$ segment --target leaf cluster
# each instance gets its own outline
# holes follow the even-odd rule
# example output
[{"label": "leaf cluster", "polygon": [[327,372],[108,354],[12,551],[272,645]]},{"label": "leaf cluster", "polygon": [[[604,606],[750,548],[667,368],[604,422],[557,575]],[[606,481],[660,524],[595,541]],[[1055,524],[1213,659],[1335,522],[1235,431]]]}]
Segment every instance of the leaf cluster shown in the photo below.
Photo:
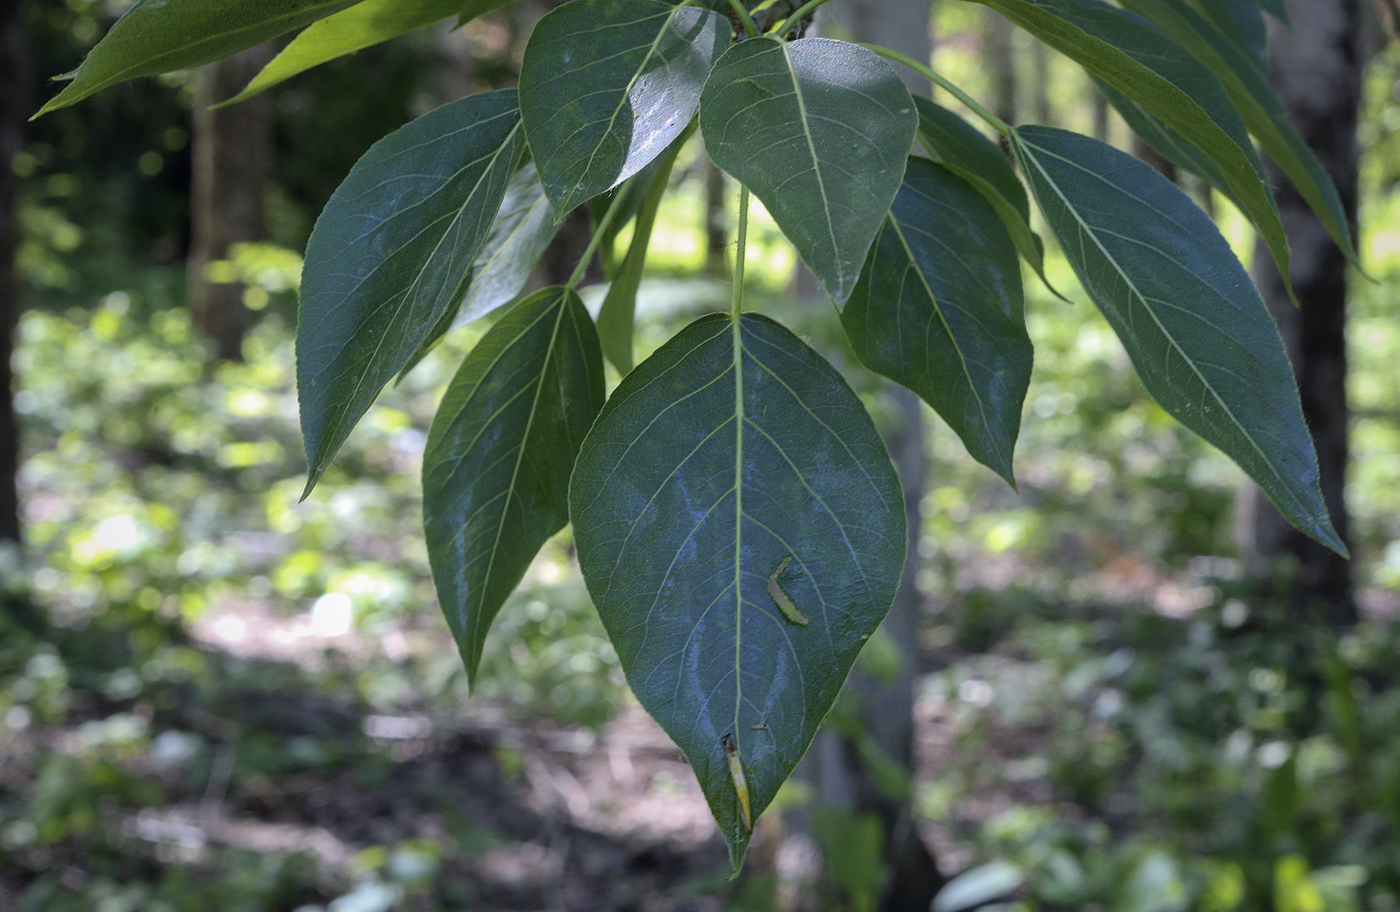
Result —
[{"label": "leaf cluster", "polygon": [[[1043,243],[1030,226],[1032,198],[1088,294],[1116,331],[1148,389],[1166,411],[1235,460],[1300,530],[1343,552],[1321,498],[1313,449],[1282,343],[1257,290],[1211,221],[1182,191],[1130,156],[1090,137],[1043,126],[1006,125],[927,65],[882,48],[796,35],[820,0],[775,15],[776,5],[658,0],[573,0],[540,20],[525,49],[518,87],[453,101],[385,137],[358,162],[326,207],[307,246],[297,341],[298,383],[311,489],[379,392],[455,325],[499,310],[496,322],[461,364],[434,422],[424,465],[424,526],[441,604],[473,678],[491,622],[545,540],[571,522],[584,578],[636,696],[686,752],[738,865],[753,825],[805,751],[862,647],[888,610],[904,566],[905,517],[898,479],[868,413],[834,368],[780,323],[743,311],[743,259],[749,194],[757,195],[834,303],[855,352],[866,365],[915,391],[949,422],[973,456],[1014,485],[1013,454],[1032,363],[1018,260],[1043,275]],[[979,0],[1084,67],[1148,144],[1224,193],[1252,222],[1287,276],[1288,246],[1254,140],[1283,167],[1349,257],[1355,258],[1336,191],[1286,119],[1261,70],[1263,17],[1276,3],[1172,0]],[[235,101],[331,58],[455,15],[465,22],[505,1],[141,0],[110,31],[44,111],[71,104],[121,79],[201,64],[308,25]],[[633,306],[652,228],[678,150],[697,128],[709,158],[742,186],[733,311],[699,318],[637,366],[632,357]],[[564,216],[586,203],[596,219],[592,245],[566,283],[526,294],[529,272]],[[634,235],[595,324],[576,293],[588,260],[630,220]],[[1015,162],[951,111],[911,95],[890,61],[903,63],[954,94],[1003,136]],[[608,396],[604,357],[626,376]]]}]

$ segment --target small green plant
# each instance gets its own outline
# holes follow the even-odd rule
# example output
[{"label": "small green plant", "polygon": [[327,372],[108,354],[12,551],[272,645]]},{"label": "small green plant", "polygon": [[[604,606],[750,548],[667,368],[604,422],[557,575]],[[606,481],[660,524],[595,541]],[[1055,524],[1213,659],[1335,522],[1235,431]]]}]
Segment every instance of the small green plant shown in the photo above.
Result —
[{"label": "small green plant", "polygon": [[[542,18],[527,43],[518,89],[482,93],[439,107],[383,139],[359,161],[321,215],[306,250],[297,344],[300,403],[311,490],[380,391],[458,323],[501,311],[449,385],[429,438],[423,472],[426,536],[441,604],[474,680],[490,624],[545,540],[571,522],[583,576],[634,692],[687,754],[738,866],[760,815],[807,748],[860,650],[887,612],[904,566],[905,518],[899,482],[869,415],[835,369],[784,325],[745,310],[745,245],[750,193],[760,199],[834,302],[853,347],[866,365],[917,392],[952,426],[973,456],[1014,485],[1012,457],[1032,363],[1018,256],[1041,273],[1044,246],[1031,227],[1030,196],[1161,407],[1234,459],[1299,529],[1342,553],[1319,492],[1315,457],[1281,339],[1248,276],[1204,211],[1145,164],[1101,142],[1066,130],[1005,124],[928,65],[884,48],[802,36],[806,20],[823,2],[573,0]],[[1279,0],[979,0],[1084,67],[1146,142],[1229,197],[1257,228],[1285,276],[1289,251],[1251,134],[1280,165],[1354,260],[1339,198],[1262,76],[1264,11],[1283,17]],[[112,28],[43,111],[70,105],[120,80],[199,65],[308,25],[238,98],[263,90],[313,65],[454,15],[469,21],[508,0],[141,0]],[[633,305],[655,217],[679,148],[698,133],[710,158],[741,185],[732,309],[695,320],[641,364],[633,365]],[[527,277],[564,216],[585,203],[595,215],[593,242],[568,282],[521,297]],[[907,65],[953,95],[1000,135],[1021,170],[956,114],[908,93],[893,64]],[[594,253],[611,250],[628,220],[636,225],[595,323],[576,292]],[[604,357],[624,376],[608,396]]]}]

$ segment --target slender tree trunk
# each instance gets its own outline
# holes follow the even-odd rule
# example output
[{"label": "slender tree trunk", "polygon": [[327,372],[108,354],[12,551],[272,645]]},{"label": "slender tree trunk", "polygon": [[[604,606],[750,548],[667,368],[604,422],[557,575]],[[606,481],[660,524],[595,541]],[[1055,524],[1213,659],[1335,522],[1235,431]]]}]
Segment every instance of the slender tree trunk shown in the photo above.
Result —
[{"label": "slender tree trunk", "polygon": [[[1317,449],[1323,495],[1342,540],[1348,540],[1348,521],[1344,493],[1349,450],[1348,431],[1346,324],[1347,262],[1303,200],[1273,162],[1266,162],[1292,253],[1291,278],[1301,305],[1295,308],[1266,249],[1256,244],[1254,277],[1279,326],[1299,383],[1303,410]],[[1359,147],[1357,133],[1363,69],[1368,51],[1367,10],[1362,0],[1289,0],[1292,29],[1270,26],[1270,77],[1293,122],[1335,182],[1354,231],[1356,224]],[[1253,485],[1242,496],[1240,545],[1249,567],[1264,571],[1282,557],[1297,563],[1291,602],[1310,617],[1320,612],[1334,625],[1348,625],[1356,620],[1351,563],[1292,529]]]},{"label": "slender tree trunk", "polygon": [[0,0],[0,543],[9,542],[18,545],[21,540],[17,478],[20,445],[19,432],[13,400],[14,380],[11,363],[20,306],[15,270],[15,258],[18,242],[16,211],[17,178],[11,165],[22,146],[23,128],[29,114],[26,43],[19,17],[19,0]]},{"label": "slender tree trunk", "polygon": [[251,323],[251,315],[243,301],[244,286],[238,283],[211,282],[207,273],[209,263],[225,259],[232,244],[263,239],[265,231],[263,193],[271,174],[273,101],[267,93],[230,107],[212,111],[211,106],[237,94],[273,56],[273,46],[266,43],[205,67],[199,74],[193,118],[192,235],[189,261],[189,303],[196,325],[215,345],[215,356],[221,360],[242,360],[242,342]]},{"label": "slender tree trunk", "polygon": [[[912,777],[914,682],[919,669],[918,636],[924,603],[917,587],[918,549],[927,464],[924,446],[925,427],[920,400],[903,387],[892,390],[900,412],[899,425],[885,437],[903,485],[909,530],[909,556],[896,598],[882,629],[900,656],[898,675],[880,680],[856,670],[847,684],[848,694],[853,694],[864,730],[862,740]],[[880,908],[886,912],[925,912],[943,880],[930,850],[919,837],[907,795],[892,795],[882,789],[856,741],[825,727],[802,763],[802,776],[814,786],[819,804],[878,816],[883,825],[888,880]],[[883,44],[924,62],[931,58],[931,0],[853,0],[824,8],[845,17],[843,23],[857,40]],[[929,84],[911,71],[903,72],[912,90],[927,95]]]}]

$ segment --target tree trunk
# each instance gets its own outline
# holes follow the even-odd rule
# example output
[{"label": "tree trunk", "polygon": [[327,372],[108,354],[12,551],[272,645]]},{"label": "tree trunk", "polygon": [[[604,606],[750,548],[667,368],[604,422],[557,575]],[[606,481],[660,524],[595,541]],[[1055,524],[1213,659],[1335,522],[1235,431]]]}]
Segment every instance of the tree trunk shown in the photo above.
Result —
[{"label": "tree trunk", "polygon": [[218,360],[242,360],[242,342],[251,323],[251,315],[243,300],[243,284],[209,281],[208,264],[225,259],[232,244],[264,239],[263,195],[272,166],[272,97],[265,93],[231,107],[214,110],[210,106],[236,95],[272,58],[274,48],[269,42],[209,65],[200,72],[193,115],[191,212],[192,224],[188,300],[196,326],[213,342]]},{"label": "tree trunk", "polygon": [[992,113],[1005,122],[1013,125],[1017,123],[1017,108],[1018,84],[1014,43],[1015,27],[1000,14],[988,7],[983,10],[983,25],[979,43],[980,55],[991,82],[990,92]]},{"label": "tree trunk", "polygon": [[21,150],[23,129],[29,115],[26,44],[19,16],[20,0],[0,0],[0,543],[8,542],[18,546],[21,540],[17,478],[20,445],[19,432],[13,400],[14,380],[11,364],[20,304],[15,269],[15,256],[18,244],[16,209],[17,178],[11,164]]},{"label": "tree trunk", "polygon": [[[1298,380],[1304,413],[1318,452],[1322,492],[1340,537],[1349,540],[1344,490],[1348,459],[1348,429],[1346,326],[1347,262],[1301,197],[1273,163],[1266,162],[1292,254],[1291,278],[1301,306],[1294,307],[1267,249],[1256,243],[1253,276],[1279,326]],[[1297,128],[1335,182],[1354,232],[1356,225],[1359,150],[1357,128],[1364,65],[1367,55],[1367,11],[1362,0],[1289,0],[1292,29],[1270,24],[1270,77]],[[1307,616],[1322,616],[1335,626],[1356,621],[1351,563],[1294,530],[1252,484],[1242,495],[1240,545],[1248,567],[1257,572],[1272,569],[1280,557],[1297,565],[1289,601]]]},{"label": "tree trunk", "polygon": [[[918,639],[923,603],[917,587],[918,549],[927,464],[924,446],[925,427],[920,399],[898,386],[892,390],[900,411],[899,425],[885,439],[902,481],[909,529],[909,556],[896,598],[881,630],[899,653],[898,674],[878,680],[857,668],[846,687],[857,703],[863,746],[876,748],[885,759],[912,775],[914,683],[919,668]],[[856,741],[827,727],[820,732],[802,765],[801,775],[814,786],[817,804],[880,817],[885,838],[886,888],[879,907],[886,912],[925,912],[943,881],[931,852],[918,835],[907,795],[891,795],[879,782]],[[844,24],[857,40],[883,44],[924,62],[931,57],[931,0],[853,0],[826,8],[833,15],[845,14]],[[928,83],[911,71],[902,71],[912,90],[927,95]]]}]

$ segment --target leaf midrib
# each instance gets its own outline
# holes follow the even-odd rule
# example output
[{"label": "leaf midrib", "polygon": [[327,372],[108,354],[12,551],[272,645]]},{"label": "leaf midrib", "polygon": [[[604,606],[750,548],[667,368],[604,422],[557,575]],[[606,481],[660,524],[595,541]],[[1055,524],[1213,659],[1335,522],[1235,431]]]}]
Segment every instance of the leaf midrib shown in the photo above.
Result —
[{"label": "leaf midrib", "polygon": [[[1146,297],[1102,244],[1095,231],[1079,214],[1034,155],[1029,155],[1030,160],[1085,234],[1089,237],[1151,318],[1159,330],[1205,388],[1216,400],[1219,406],[1277,479],[1280,493],[1285,493],[1301,513],[1316,522],[1310,511],[1294,496],[1289,485],[1249,431],[1239,420],[1215,388],[1200,371],[1194,360],[1187,355],[1175,337],[1162,323]],[[1076,163],[1028,141],[1018,132],[1015,140],[1026,149],[1035,149],[1048,156],[1056,158],[1104,182],[1114,189],[1123,192],[1121,188],[1104,180],[1103,176],[1085,169]]]}]

